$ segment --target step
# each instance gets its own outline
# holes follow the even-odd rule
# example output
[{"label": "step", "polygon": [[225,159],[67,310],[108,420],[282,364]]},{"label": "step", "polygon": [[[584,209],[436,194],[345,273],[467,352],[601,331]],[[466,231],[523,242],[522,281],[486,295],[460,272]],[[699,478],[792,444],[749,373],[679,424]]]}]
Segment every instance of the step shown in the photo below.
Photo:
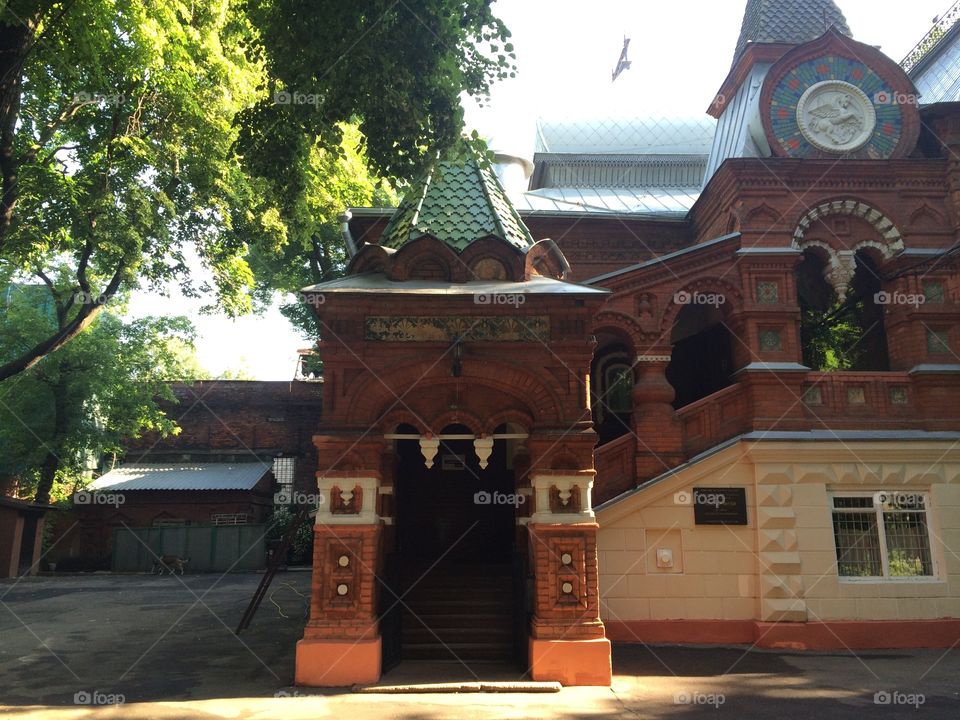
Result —
[{"label": "step", "polygon": [[444,645],[437,643],[413,643],[403,645],[402,654],[404,659],[450,659],[468,662],[472,660],[487,659],[510,659],[513,655],[513,646],[481,643],[457,643]]},{"label": "step", "polygon": [[405,613],[403,618],[404,626],[413,625],[420,626],[417,617],[421,618],[428,626],[436,628],[467,627],[482,627],[511,626],[514,619],[512,613],[456,613],[423,614],[418,612],[415,618],[409,613]]},{"label": "step", "polygon": [[442,643],[446,644],[457,643],[483,642],[493,644],[512,644],[513,632],[513,627],[455,628],[451,627],[441,628],[429,624],[425,625],[419,624],[415,626],[404,626],[402,633],[403,643]]}]

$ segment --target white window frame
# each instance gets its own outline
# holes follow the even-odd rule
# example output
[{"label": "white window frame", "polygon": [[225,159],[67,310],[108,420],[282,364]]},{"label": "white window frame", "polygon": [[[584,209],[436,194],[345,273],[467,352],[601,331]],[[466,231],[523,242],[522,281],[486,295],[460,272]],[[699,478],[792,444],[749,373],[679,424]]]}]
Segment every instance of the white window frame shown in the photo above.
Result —
[{"label": "white window frame", "polygon": [[[222,512],[220,513],[211,513],[211,523],[216,526],[236,526],[249,524],[249,513],[243,512],[236,512],[232,513]],[[242,522],[237,521],[242,517]]]},{"label": "white window frame", "polygon": [[[930,496],[929,492],[900,489],[882,489],[870,491],[834,491],[828,493],[830,525],[831,535],[833,540],[834,562],[839,581],[853,583],[919,583],[942,582],[935,549]],[[915,494],[923,498],[928,545],[931,562],[931,575],[891,576],[889,570],[889,560],[882,503],[877,502],[879,494]],[[840,574],[834,517],[835,512],[842,513],[846,510],[834,508],[834,497],[867,497],[872,499],[877,526],[883,576],[846,576]],[[859,511],[847,511],[851,514],[866,514],[866,508]]]}]

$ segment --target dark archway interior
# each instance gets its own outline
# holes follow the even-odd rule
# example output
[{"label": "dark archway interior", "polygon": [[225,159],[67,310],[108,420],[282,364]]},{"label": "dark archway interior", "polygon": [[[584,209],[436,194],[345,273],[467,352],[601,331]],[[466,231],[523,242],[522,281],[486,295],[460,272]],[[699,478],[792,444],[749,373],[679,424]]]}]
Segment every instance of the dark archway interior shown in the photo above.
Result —
[{"label": "dark archway interior", "polygon": [[680,312],[674,324],[671,336],[672,348],[671,361],[666,370],[666,377],[675,390],[674,408],[678,409],[720,390],[730,384],[733,366],[731,337],[720,310],[714,305],[687,305]]},{"label": "dark archway interior", "polygon": [[[495,441],[487,468],[481,470],[472,440],[442,440],[432,468],[426,468],[418,442],[413,440],[397,441],[396,515],[398,550],[404,557],[429,562],[440,559],[468,563],[495,563],[509,561],[513,549],[516,506],[502,500],[514,494],[514,480],[507,464],[506,441]],[[444,434],[474,434],[468,427],[452,424],[443,430]],[[417,432],[411,428],[397,432]]]}]

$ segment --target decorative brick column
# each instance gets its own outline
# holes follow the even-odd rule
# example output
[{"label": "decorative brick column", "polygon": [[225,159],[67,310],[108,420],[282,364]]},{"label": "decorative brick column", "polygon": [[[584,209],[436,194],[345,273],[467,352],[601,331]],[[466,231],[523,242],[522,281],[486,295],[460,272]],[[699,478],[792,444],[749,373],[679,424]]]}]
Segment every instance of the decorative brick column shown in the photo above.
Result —
[{"label": "decorative brick column", "polygon": [[596,546],[597,526],[591,503],[594,471],[539,470],[530,474],[535,496],[536,509],[528,526],[533,568],[535,577],[534,608],[529,645],[530,672],[533,680],[554,680],[566,685],[611,685],[611,647],[599,615],[598,567]]},{"label": "decorative brick column", "polygon": [[[381,675],[382,644],[376,613],[376,584],[381,526],[377,511],[379,473],[372,470],[338,470],[318,471],[318,489],[322,499],[315,522],[310,617],[296,651],[296,684],[309,686],[336,687],[375,683]],[[315,443],[320,451],[321,468],[326,455],[343,441],[317,437]],[[370,447],[371,457],[380,458],[378,448]],[[337,465],[337,459],[332,457],[329,465]]]},{"label": "decorative brick column", "polygon": [[656,476],[684,462],[682,425],[672,405],[676,392],[666,378],[665,372],[671,358],[668,350],[665,354],[638,355],[636,365],[638,377],[631,393],[633,404],[633,430],[639,440],[637,444],[636,469],[636,479],[638,483]]}]

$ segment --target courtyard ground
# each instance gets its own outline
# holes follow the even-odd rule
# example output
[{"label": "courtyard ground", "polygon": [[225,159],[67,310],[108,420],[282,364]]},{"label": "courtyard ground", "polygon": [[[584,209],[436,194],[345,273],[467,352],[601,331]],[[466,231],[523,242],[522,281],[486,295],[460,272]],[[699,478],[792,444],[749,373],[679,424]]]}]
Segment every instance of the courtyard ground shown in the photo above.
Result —
[{"label": "courtyard ground", "polygon": [[[27,578],[0,582],[0,713],[25,718],[303,718],[344,717],[354,720],[373,718],[675,718],[716,717],[797,719],[926,717],[960,718],[960,650],[815,653],[751,651],[746,648],[689,648],[615,645],[613,688],[566,688],[557,693],[373,694],[291,688],[294,644],[301,635],[307,604],[308,572],[279,573],[251,627],[237,638],[232,632],[258,582],[257,574],[170,577],[97,575]],[[388,684],[443,679],[474,680],[470,671],[456,665],[427,666],[404,664],[383,678]],[[481,679],[505,679],[512,676],[502,668],[471,667]],[[123,699],[123,705],[103,704]]]}]

